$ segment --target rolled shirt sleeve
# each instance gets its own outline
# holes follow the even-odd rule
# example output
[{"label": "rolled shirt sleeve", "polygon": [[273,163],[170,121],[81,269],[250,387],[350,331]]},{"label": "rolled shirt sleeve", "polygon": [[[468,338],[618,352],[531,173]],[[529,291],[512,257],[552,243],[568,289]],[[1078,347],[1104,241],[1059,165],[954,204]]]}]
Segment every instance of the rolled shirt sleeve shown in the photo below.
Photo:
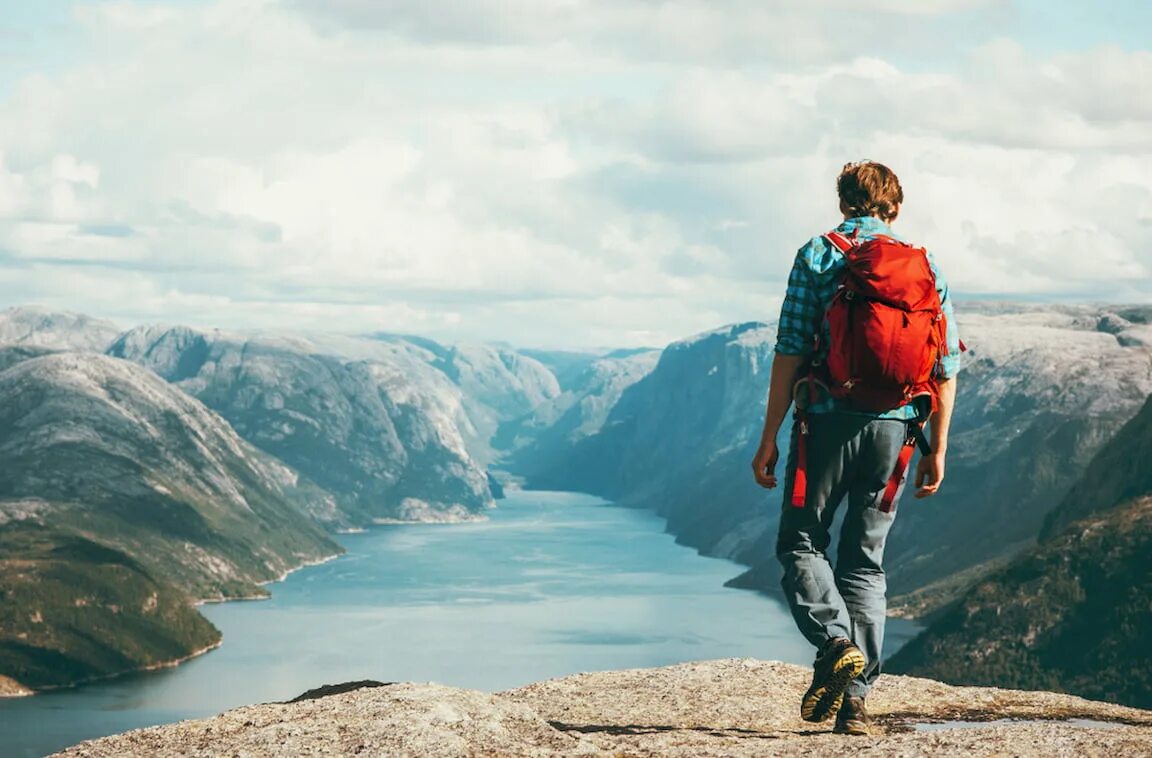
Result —
[{"label": "rolled shirt sleeve", "polygon": [[824,247],[821,238],[814,238],[798,251],[788,280],[788,284],[779,319],[775,352],[785,355],[809,355],[814,348],[815,341],[821,327],[824,309],[819,286],[812,264],[816,247]]}]

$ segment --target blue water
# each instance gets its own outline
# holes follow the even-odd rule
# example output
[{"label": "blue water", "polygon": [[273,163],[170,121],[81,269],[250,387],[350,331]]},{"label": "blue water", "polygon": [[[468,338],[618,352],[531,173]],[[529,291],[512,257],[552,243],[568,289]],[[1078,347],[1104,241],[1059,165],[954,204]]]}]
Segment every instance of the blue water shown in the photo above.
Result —
[{"label": "blue water", "polygon": [[[333,562],[304,569],[271,586],[271,600],[203,606],[203,611],[224,633],[223,647],[173,669],[127,677],[96,685],[0,702],[0,757],[40,756],[82,740],[139,727],[211,715],[239,705],[288,699],[322,684],[369,678],[387,681],[425,681],[495,691],[580,671],[656,666],[691,660],[746,656],[808,664],[813,656],[783,607],[770,598],[721,586],[741,569],[730,562],[701,557],[663,532],[664,521],[648,512],[613,507],[591,496],[570,493],[513,492],[485,522],[457,525],[395,525],[340,537],[349,553]],[[892,652],[918,630],[914,624],[891,619],[887,652]]]}]

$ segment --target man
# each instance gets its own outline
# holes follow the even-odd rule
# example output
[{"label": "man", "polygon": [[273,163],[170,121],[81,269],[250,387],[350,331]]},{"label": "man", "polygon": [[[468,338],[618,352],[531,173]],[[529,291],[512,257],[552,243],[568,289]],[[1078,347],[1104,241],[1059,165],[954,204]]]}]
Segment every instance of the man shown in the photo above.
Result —
[{"label": "man", "polygon": [[[882,164],[867,161],[846,165],[836,182],[844,221],[829,235],[813,238],[797,252],[781,313],[762,439],[752,464],[757,482],[768,489],[777,486],[777,435],[795,396],[797,413],[785,475],[785,500],[778,533],[777,556],[784,568],[782,585],[798,628],[817,649],[813,681],[800,706],[803,719],[820,722],[836,715],[834,732],[867,735],[869,722],[864,699],[879,674],[886,609],[886,584],[882,562],[885,539],[894,518],[913,439],[925,440],[919,429],[928,416],[930,454],[922,454],[915,472],[916,498],[934,495],[944,479],[948,432],[954,399],[961,347],[947,287],[927,252],[904,244],[898,249],[915,252],[923,269],[924,288],[938,309],[936,316],[946,349],[929,342],[930,377],[926,397],[871,405],[852,402],[853,379],[837,384],[815,380],[828,370],[832,306],[857,246],[878,240],[899,240],[889,226],[898,215],[904,196],[896,175]],[[834,570],[826,554],[834,513],[843,499],[848,499]],[[888,268],[900,277],[912,268],[903,264]]]}]

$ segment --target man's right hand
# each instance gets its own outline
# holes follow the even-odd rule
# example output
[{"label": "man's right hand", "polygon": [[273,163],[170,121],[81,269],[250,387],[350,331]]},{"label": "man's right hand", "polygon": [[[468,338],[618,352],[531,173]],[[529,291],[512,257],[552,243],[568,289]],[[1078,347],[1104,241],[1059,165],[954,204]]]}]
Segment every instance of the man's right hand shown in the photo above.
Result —
[{"label": "man's right hand", "polygon": [[945,469],[945,456],[941,451],[930,455],[921,457],[917,466],[915,480],[916,493],[915,498],[920,499],[935,495],[943,481]]},{"label": "man's right hand", "polygon": [[752,464],[755,480],[760,486],[771,489],[777,486],[777,478],[774,471],[779,458],[779,453],[775,439],[762,441],[753,460]]}]

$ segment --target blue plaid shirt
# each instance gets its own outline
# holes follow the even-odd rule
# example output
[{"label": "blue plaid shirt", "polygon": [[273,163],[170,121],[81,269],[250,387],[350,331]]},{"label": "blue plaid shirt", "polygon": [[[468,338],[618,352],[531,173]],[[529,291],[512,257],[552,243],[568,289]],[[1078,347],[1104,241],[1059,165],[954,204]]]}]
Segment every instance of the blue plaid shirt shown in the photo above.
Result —
[{"label": "blue plaid shirt", "polygon": [[[813,238],[798,251],[789,279],[779,321],[775,352],[785,355],[807,355],[812,352],[817,333],[821,332],[822,353],[827,353],[828,329],[824,314],[837,290],[845,264],[844,255],[830,242],[822,236]],[[960,337],[955,321],[948,287],[929,253],[929,264],[934,274],[947,324],[946,340],[949,355],[941,357],[940,368],[942,378],[954,378],[960,367]],[[872,417],[908,420],[916,416],[915,408],[906,406],[882,413],[855,412],[845,401],[820,392],[815,403],[808,408],[809,413],[838,411],[861,413]],[[881,235],[900,240],[887,224],[877,218],[869,216],[847,219],[835,229],[848,236],[855,232],[864,240]],[[824,354],[815,357],[823,360]]]}]

